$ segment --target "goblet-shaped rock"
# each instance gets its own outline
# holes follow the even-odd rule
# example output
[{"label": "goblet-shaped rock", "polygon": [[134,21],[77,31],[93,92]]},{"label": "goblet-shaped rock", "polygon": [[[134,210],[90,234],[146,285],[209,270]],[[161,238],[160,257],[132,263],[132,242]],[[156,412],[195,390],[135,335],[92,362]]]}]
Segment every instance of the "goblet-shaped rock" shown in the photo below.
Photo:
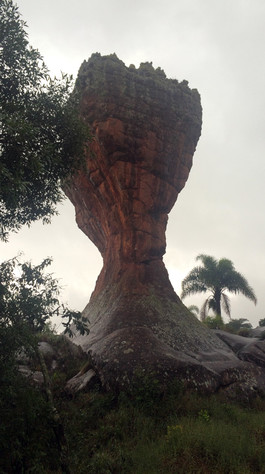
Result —
[{"label": "goblet-shaped rock", "polygon": [[94,291],[84,313],[90,322],[90,335],[78,338],[83,347],[90,351],[105,383],[123,383],[140,367],[154,371],[164,378],[176,375],[189,383],[215,390],[220,381],[220,376],[211,364],[216,360],[226,365],[235,363],[235,357],[225,344],[212,333],[201,325],[182,303],[172,288],[162,259],[166,245],[165,235],[168,214],[185,184],[192,164],[193,155],[200,135],[202,111],[198,91],[189,89],[187,81],[168,80],[161,69],[154,69],[150,63],[143,64],[137,69],[133,66],[127,67],[114,55],[103,57],[97,53],[81,66],[75,89],[80,95],[80,112],[85,121],[89,124],[94,138],[87,148],[86,167],[76,175],[66,189],[66,193],[75,206],[77,224],[100,250],[104,263]]}]

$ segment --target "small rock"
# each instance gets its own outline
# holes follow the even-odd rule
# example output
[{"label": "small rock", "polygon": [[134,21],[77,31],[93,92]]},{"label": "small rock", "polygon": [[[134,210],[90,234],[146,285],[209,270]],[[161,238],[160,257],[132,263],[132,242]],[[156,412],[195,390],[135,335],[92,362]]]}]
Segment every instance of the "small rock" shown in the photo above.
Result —
[{"label": "small rock", "polygon": [[67,392],[73,394],[85,389],[90,385],[93,385],[95,381],[96,376],[96,372],[92,369],[89,369],[88,371],[84,373],[80,372],[68,381],[65,388]]},{"label": "small rock", "polygon": [[40,387],[43,385],[44,381],[42,372],[38,371],[32,371],[29,367],[22,365],[21,364],[18,368],[19,372],[25,377],[29,379],[29,380],[32,384],[37,386]]}]

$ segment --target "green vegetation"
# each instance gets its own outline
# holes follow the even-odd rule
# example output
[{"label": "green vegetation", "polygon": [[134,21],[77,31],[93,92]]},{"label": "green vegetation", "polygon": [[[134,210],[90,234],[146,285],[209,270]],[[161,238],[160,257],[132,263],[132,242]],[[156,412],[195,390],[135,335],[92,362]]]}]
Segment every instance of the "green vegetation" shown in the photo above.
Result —
[{"label": "green vegetation", "polygon": [[199,314],[199,308],[195,305],[190,305],[188,308],[188,309],[193,315],[197,317]]},{"label": "green vegetation", "polygon": [[[60,315],[65,321],[65,330],[71,333],[70,325],[76,322],[78,327],[85,331],[80,312],[71,311],[60,303],[58,282],[49,274],[45,273],[46,267],[51,263],[50,259],[45,259],[39,266],[33,266],[29,263],[20,263],[19,259],[15,258],[0,264],[0,417],[1,421],[0,434],[0,453],[8,452],[7,458],[3,457],[4,466],[2,472],[46,472],[44,471],[31,471],[28,465],[34,464],[36,456],[35,451],[40,449],[39,443],[43,436],[47,444],[51,438],[53,446],[57,445],[57,453],[58,465],[62,467],[66,465],[67,451],[63,425],[58,411],[54,403],[52,384],[46,363],[38,345],[42,330],[47,338],[47,323],[51,317]],[[28,382],[20,373],[18,369],[19,354],[24,354],[24,357],[37,361],[38,369],[42,374],[44,396],[28,386]],[[24,452],[24,444],[28,448]],[[68,472],[66,468],[63,472]]]},{"label": "green vegetation", "polygon": [[[69,312],[59,303],[57,282],[45,270],[49,260],[36,267],[28,263],[22,265],[16,258],[1,265],[0,272],[0,315],[0,419],[0,474],[45,473],[68,473],[123,474],[190,473],[194,472],[237,473],[265,472],[265,400],[259,399],[244,407],[227,401],[221,395],[204,397],[184,391],[183,387],[176,381],[164,391],[155,376],[137,369],[127,392],[104,392],[100,385],[75,396],[70,396],[65,390],[65,382],[79,371],[87,360],[72,357],[64,337],[54,335],[48,322],[51,315],[62,312],[69,318]],[[17,353],[22,350],[30,357],[32,370],[42,371],[44,383],[41,389],[29,384],[29,380],[21,375],[17,366]],[[48,342],[63,353],[62,359],[55,367],[42,359],[37,345],[40,340]]]},{"label": "green vegetation", "polygon": [[[177,383],[168,388],[167,394],[158,394],[156,381],[149,377],[144,382],[144,397],[142,386],[143,378],[138,375],[130,393],[104,393],[97,387],[72,399],[67,398],[63,390],[63,382],[59,387],[57,382],[55,401],[57,409],[63,422],[68,446],[69,472],[77,474],[108,474],[112,473],[123,474],[218,473],[249,474],[253,472],[265,473],[265,400],[259,400],[249,408],[229,403],[219,396],[204,397],[184,391]],[[35,473],[66,472],[60,469],[58,458],[58,449],[47,414],[47,407],[41,393],[30,387],[21,379],[12,406],[8,401],[5,410],[1,404],[1,411],[5,415],[0,434],[1,452],[0,473]]]},{"label": "green vegetation", "polygon": [[210,296],[206,300],[201,309],[200,315],[203,322],[207,315],[207,310],[212,310],[215,314],[221,317],[221,305],[231,319],[230,301],[225,291],[236,294],[241,293],[256,304],[257,300],[254,291],[249,285],[247,281],[240,273],[236,271],[233,264],[230,260],[223,258],[218,261],[212,256],[201,254],[195,260],[201,260],[203,265],[193,268],[189,274],[185,278],[182,283],[182,291],[181,298],[184,298],[193,294],[210,292]]},{"label": "green vegetation", "polygon": [[[208,473],[240,473],[265,472],[265,400],[259,399],[251,406],[245,407],[229,403],[219,396],[205,397],[187,392],[176,382],[163,392],[153,373],[148,375],[136,371],[128,392],[105,393],[99,385],[71,398],[65,391],[65,382],[79,371],[81,361],[73,357],[64,338],[53,334],[49,326],[50,317],[62,315],[65,327],[69,331],[73,322],[83,331],[80,312],[70,311],[60,303],[58,283],[46,270],[50,262],[49,258],[37,266],[14,259],[0,264],[0,474],[83,473],[107,474]],[[25,23],[21,19],[16,6],[11,0],[0,0],[0,121],[0,239],[6,240],[9,233],[37,219],[48,220],[56,211],[56,203],[62,199],[61,185],[82,159],[85,140],[89,138],[87,130],[80,121],[75,110],[76,103],[69,99],[72,85],[70,78],[64,77],[62,81],[52,80],[39,53],[28,45]],[[256,303],[255,295],[243,277],[235,271],[231,262],[225,259],[218,261],[206,256],[199,256],[212,270],[221,267],[226,269],[226,276],[237,276],[237,280],[230,279],[225,285],[219,274],[213,281],[202,278],[195,282],[195,271],[186,278],[183,297],[198,291],[214,290],[213,282],[217,283],[227,311],[229,307],[227,296],[222,291],[241,292]],[[21,352],[30,362],[30,368],[42,373],[43,385],[37,389],[18,369],[18,356]],[[63,352],[63,361],[54,368],[46,362],[37,344],[44,339]],[[156,80],[165,82],[165,75],[161,69],[154,71],[150,63],[140,65],[139,74],[146,80],[153,75]],[[221,310],[216,289],[204,307],[213,309],[221,321]],[[190,94],[198,93],[189,89],[184,80],[180,90]],[[176,87],[176,81],[167,81],[168,87]],[[200,270],[196,277],[206,275]]]},{"label": "green vegetation", "polygon": [[1,338],[0,355],[0,364],[3,357],[4,363],[9,357],[12,361],[15,353],[23,347],[30,351],[35,348],[38,341],[38,336],[43,330],[47,331],[47,324],[53,316],[60,316],[67,322],[63,322],[66,331],[70,332],[70,326],[73,322],[77,325],[79,330],[84,333],[85,329],[83,325],[80,311],[72,311],[62,304],[59,299],[60,290],[57,280],[53,278],[52,274],[47,273],[47,267],[51,264],[51,259],[45,259],[41,264],[34,266],[29,262],[21,263],[17,257],[0,264],[0,334]]},{"label": "green vegetation", "polygon": [[223,319],[218,315],[214,316],[206,316],[202,323],[210,329],[220,329],[231,333],[241,335],[246,337],[249,336],[251,337],[252,335],[251,329],[252,327],[251,323],[247,322],[248,321],[246,318],[232,319],[227,323],[224,323]]},{"label": "green vegetation", "polygon": [[210,329],[225,329],[225,325],[221,316],[217,315],[215,316],[206,316],[203,320],[202,322],[203,324],[204,325]]},{"label": "green vegetation", "polygon": [[231,319],[225,326],[226,330],[227,330],[230,332],[239,334],[242,333],[242,335],[249,333],[251,332],[248,330],[252,328],[251,322],[250,324],[246,318],[240,318],[238,319]]},{"label": "green vegetation", "polygon": [[39,52],[29,46],[24,23],[13,0],[0,0],[0,115],[1,119],[0,136],[0,239],[7,240],[9,232],[18,230],[23,224],[29,224],[38,219],[47,222],[56,211],[56,205],[63,197],[60,184],[79,166],[84,154],[84,144],[89,138],[88,129],[78,117],[76,101],[70,94],[72,89],[72,79],[65,75],[59,80],[51,78]]}]

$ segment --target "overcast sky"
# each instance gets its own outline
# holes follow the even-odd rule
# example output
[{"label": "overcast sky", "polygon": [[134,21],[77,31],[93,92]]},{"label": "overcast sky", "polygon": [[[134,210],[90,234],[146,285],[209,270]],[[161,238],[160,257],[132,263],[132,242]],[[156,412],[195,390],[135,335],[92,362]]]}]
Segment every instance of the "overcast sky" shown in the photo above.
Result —
[{"label": "overcast sky", "polygon": [[[245,276],[255,291],[258,299],[257,307],[243,296],[235,296],[231,298],[233,318],[247,318],[255,326],[265,315],[265,218],[264,214],[265,152],[265,64],[264,55],[265,33],[265,0],[97,0],[17,0],[19,9],[28,25],[29,43],[39,49],[52,73],[57,75],[62,71],[76,76],[81,63],[95,52],[103,54],[115,53],[129,66],[132,62],[137,68],[141,62],[152,61],[155,67],[160,66],[170,78],[187,79],[192,88],[197,88],[201,96],[203,111],[203,127],[189,179],[170,214],[167,235],[167,252],[164,259],[174,288],[179,295],[181,281],[196,264],[195,257],[203,252],[217,258],[226,257],[233,261],[237,270]],[[49,226],[43,226],[39,223],[12,236],[8,244],[0,244],[0,255],[2,260],[24,251],[24,259],[30,259],[36,264],[47,255],[54,258],[52,270],[64,287],[64,298],[72,308],[82,310],[89,299],[102,265],[101,258],[96,248],[76,226],[73,207],[67,200],[60,210],[60,216]],[[203,295],[187,299],[184,303],[201,305],[205,299]]]}]

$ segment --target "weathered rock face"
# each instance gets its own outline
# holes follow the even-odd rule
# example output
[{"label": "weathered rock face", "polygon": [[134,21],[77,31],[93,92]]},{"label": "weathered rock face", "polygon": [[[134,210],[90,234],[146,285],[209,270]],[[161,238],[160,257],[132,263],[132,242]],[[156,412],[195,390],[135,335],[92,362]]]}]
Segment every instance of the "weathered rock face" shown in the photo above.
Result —
[{"label": "weathered rock face", "polygon": [[153,370],[162,378],[179,377],[189,385],[211,391],[241,379],[240,370],[250,370],[247,362],[240,362],[232,350],[212,332],[204,328],[179,300],[171,285],[162,259],[166,245],[165,236],[168,214],[185,184],[192,164],[193,155],[201,132],[201,106],[198,92],[190,89],[185,81],[181,83],[167,79],[160,69],[154,70],[150,63],[141,65],[137,70],[133,67],[128,68],[114,55],[103,57],[97,54],[81,66],[76,87],[81,96],[80,107],[81,114],[90,126],[94,137],[87,150],[86,167],[78,173],[66,189],[66,193],[75,206],[77,224],[95,244],[102,254],[104,265],[89,303],[84,312],[91,324],[89,336],[76,338],[86,351],[90,349],[104,384],[125,383],[136,369]]},{"label": "weathered rock face", "polygon": [[[95,138],[87,154],[87,171],[77,177],[68,195],[75,205],[78,225],[96,245],[102,254],[105,266],[101,278],[101,285],[97,285],[97,293],[113,279],[113,272],[120,281],[119,271],[131,265],[147,265],[162,258],[165,251],[165,230],[167,222],[167,216],[186,181],[192,164],[193,154],[201,131],[201,108],[199,94],[195,90],[191,91],[186,84],[166,79],[162,70],[154,70],[150,64],[144,65],[138,69],[128,68],[115,56],[101,57],[95,54],[88,62],[83,64],[80,70],[77,85],[78,89],[82,91],[81,112],[91,127]],[[138,279],[133,268],[134,278]]]}]

